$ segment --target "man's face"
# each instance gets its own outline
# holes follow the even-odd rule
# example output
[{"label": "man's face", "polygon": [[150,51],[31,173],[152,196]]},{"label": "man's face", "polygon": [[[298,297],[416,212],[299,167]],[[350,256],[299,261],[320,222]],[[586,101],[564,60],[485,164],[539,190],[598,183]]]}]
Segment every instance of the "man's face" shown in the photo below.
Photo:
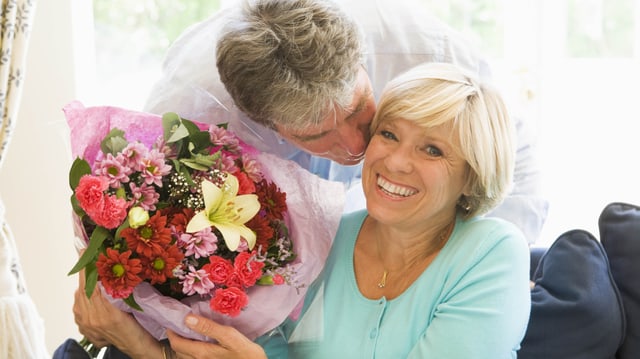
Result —
[{"label": "man's face", "polygon": [[298,147],[311,154],[329,159],[342,165],[357,165],[364,157],[364,153],[370,138],[369,127],[375,113],[375,103],[369,78],[365,70],[361,68],[359,74],[352,102],[347,111],[339,111],[329,116],[319,126],[310,126],[302,130],[292,131],[276,126],[279,134]]}]

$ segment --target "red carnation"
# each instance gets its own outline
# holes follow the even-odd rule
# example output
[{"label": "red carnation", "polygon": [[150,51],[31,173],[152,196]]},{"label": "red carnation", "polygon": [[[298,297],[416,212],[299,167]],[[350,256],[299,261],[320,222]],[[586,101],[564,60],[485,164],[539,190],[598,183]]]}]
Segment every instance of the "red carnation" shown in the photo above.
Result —
[{"label": "red carnation", "polygon": [[215,311],[234,317],[238,316],[243,308],[248,304],[248,296],[242,289],[235,287],[228,288],[224,288],[216,289],[213,297],[210,302],[210,308]]},{"label": "red carnation", "polygon": [[209,277],[213,283],[220,285],[221,284],[225,284],[232,275],[234,271],[233,266],[230,261],[222,257],[214,255],[214,256],[209,257],[209,263],[205,265],[201,268],[209,273]]},{"label": "red carnation", "polygon": [[239,184],[238,195],[249,194],[255,193],[256,191],[255,183],[251,180],[245,172],[237,171],[236,172],[232,174],[238,179]]},{"label": "red carnation", "polygon": [[255,258],[255,252],[251,253],[247,252],[242,252],[237,255],[234,264],[235,272],[242,285],[246,287],[254,286],[256,282],[263,274],[262,270],[264,266],[264,262],[257,261]]}]

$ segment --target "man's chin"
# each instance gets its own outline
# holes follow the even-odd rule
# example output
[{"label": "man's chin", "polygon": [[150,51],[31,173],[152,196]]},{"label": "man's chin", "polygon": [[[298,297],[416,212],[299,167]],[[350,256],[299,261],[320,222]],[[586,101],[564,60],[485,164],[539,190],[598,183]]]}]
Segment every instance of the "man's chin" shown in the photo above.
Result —
[{"label": "man's chin", "polygon": [[343,166],[354,166],[359,164],[364,159],[363,155],[362,157],[344,158],[329,158],[333,161]]}]

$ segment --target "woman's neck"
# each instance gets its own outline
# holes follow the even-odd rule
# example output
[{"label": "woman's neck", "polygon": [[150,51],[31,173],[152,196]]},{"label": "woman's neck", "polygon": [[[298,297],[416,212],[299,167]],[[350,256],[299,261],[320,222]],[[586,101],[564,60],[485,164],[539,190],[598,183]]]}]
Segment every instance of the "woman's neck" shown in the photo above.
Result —
[{"label": "woman's neck", "polygon": [[354,255],[354,269],[357,283],[362,295],[371,299],[376,299],[383,296],[388,299],[393,299],[402,294],[428,267],[435,258],[448,239],[455,224],[455,220],[428,232],[411,233],[390,228],[368,217],[365,221],[357,239]]}]

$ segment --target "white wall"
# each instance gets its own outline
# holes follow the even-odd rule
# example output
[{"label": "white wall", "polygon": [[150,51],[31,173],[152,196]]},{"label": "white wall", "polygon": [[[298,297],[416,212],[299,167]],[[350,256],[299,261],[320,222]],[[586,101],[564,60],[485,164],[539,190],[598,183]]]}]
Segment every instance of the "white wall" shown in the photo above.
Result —
[{"label": "white wall", "polygon": [[75,97],[74,60],[71,40],[72,36],[71,0],[40,0],[37,5],[28,56],[23,96],[15,132],[0,174],[0,193],[7,209],[6,219],[15,236],[29,291],[44,321],[46,329],[46,343],[50,354],[67,337],[80,338],[72,313],[73,294],[77,283],[77,276],[69,277],[65,275],[73,265],[76,257],[73,245],[69,201],[70,191],[67,180],[67,172],[71,161],[62,131],[65,127],[61,107]]}]

